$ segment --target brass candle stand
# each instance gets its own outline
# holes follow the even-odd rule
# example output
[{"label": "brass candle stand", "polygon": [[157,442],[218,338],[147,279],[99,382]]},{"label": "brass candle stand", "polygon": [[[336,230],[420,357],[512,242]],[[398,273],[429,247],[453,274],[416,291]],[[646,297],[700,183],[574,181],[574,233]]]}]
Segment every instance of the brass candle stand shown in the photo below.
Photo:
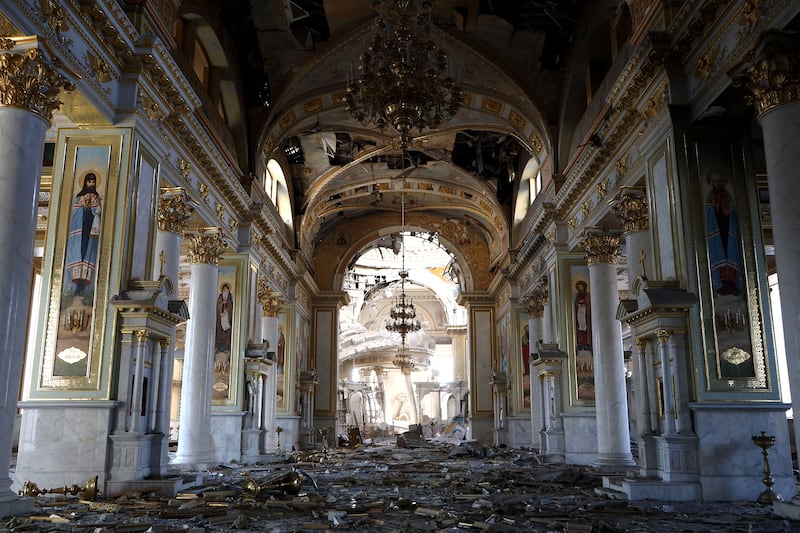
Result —
[{"label": "brass candle stand", "polygon": [[317,484],[314,479],[304,472],[293,470],[277,474],[261,480],[251,479],[246,480],[242,486],[243,494],[245,497],[255,499],[263,490],[276,491],[281,491],[287,494],[297,496],[300,492],[302,485],[304,476],[309,478],[317,489]]},{"label": "brass candle stand", "polygon": [[275,431],[277,435],[277,443],[276,441],[278,451],[281,451],[280,438],[281,432],[282,434],[283,428],[280,426],[275,427]]},{"label": "brass candle stand", "polygon": [[39,488],[35,482],[31,481],[26,481],[19,493],[20,496],[29,497],[37,497],[46,494],[65,494],[76,495],[81,494],[84,499],[94,501],[98,495],[97,485],[98,479],[96,475],[94,478],[88,480],[82,487],[75,484],[67,486],[50,489],[45,489]]},{"label": "brass candle stand", "polygon": [[782,495],[773,491],[772,486],[774,483],[774,479],[772,475],[768,459],[768,449],[774,445],[775,441],[775,437],[766,435],[762,430],[759,435],[751,437],[754,444],[762,449],[763,461],[763,476],[762,481],[767,488],[760,493],[756,501],[757,503],[769,505],[777,501],[783,501]]}]

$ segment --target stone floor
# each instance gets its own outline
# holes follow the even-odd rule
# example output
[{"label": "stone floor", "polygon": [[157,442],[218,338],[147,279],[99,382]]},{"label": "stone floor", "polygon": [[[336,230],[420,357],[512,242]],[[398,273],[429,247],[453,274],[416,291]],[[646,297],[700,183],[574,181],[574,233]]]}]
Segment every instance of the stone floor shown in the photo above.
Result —
[{"label": "stone floor", "polygon": [[0,531],[63,531],[92,533],[260,531],[277,532],[346,530],[350,531],[403,532],[519,531],[534,532],[800,532],[800,521],[789,521],[773,514],[771,507],[749,502],[723,503],[629,502],[602,491],[602,478],[588,468],[541,463],[541,457],[531,451],[485,447],[467,443],[456,446],[423,444],[417,448],[397,448],[393,442],[311,453],[299,452],[277,456],[274,461],[256,465],[223,464],[203,474],[203,483],[179,493],[176,498],[165,498],[147,490],[115,495],[104,495],[91,502],[76,495],[47,494],[37,497],[35,514],[2,520]]}]

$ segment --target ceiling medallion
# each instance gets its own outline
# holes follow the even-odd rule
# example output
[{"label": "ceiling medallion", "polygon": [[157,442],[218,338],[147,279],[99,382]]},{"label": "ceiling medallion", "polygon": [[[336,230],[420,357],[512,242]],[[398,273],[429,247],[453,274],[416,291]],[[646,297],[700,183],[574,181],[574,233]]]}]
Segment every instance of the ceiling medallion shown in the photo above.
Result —
[{"label": "ceiling medallion", "polygon": [[399,134],[401,147],[406,148],[411,140],[410,133],[413,128],[420,130],[438,128],[442,122],[450,120],[462,105],[462,92],[448,72],[448,60],[446,52],[440,46],[438,50],[432,39],[432,2],[428,0],[382,0],[380,6],[380,13],[373,27],[372,41],[361,55],[358,76],[348,75],[346,99],[346,109],[364,125],[373,124],[382,130],[391,125]]}]

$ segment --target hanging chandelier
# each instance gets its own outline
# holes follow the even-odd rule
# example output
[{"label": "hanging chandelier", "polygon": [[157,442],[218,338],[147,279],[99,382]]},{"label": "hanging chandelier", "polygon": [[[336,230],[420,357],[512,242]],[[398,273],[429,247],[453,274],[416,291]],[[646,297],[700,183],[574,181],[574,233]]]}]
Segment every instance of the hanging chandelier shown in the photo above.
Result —
[{"label": "hanging chandelier", "polygon": [[374,123],[382,132],[389,125],[399,133],[400,147],[406,148],[411,140],[410,133],[412,129],[434,129],[454,116],[462,104],[462,91],[448,74],[448,59],[445,50],[437,48],[432,39],[432,2],[428,0],[382,0],[379,15],[374,25],[372,41],[360,57],[359,76],[349,75],[347,82],[346,107],[353,117],[365,125]]},{"label": "hanging chandelier", "polygon": [[405,230],[405,173],[404,171],[401,192],[401,228],[400,239],[401,269],[399,273],[401,288],[401,294],[390,310],[390,318],[386,323],[386,329],[391,332],[399,333],[401,338],[401,346],[393,362],[394,365],[399,367],[404,375],[409,375],[414,367],[414,361],[406,351],[406,338],[409,333],[418,331],[422,328],[416,316],[416,310],[411,299],[405,295],[405,282],[408,276],[408,272],[405,268],[405,248],[404,244]]}]

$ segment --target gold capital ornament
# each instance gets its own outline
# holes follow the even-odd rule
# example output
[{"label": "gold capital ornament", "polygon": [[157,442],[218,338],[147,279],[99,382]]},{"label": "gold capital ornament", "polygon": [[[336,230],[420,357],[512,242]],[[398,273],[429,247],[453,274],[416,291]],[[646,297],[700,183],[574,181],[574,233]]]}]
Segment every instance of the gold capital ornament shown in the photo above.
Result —
[{"label": "gold capital ornament", "polygon": [[753,60],[735,81],[736,84],[744,83],[752,94],[751,101],[755,104],[757,113],[760,116],[774,108],[784,104],[800,100],[800,40],[791,34],[776,30],[765,33],[755,51],[755,56]]},{"label": "gold capital ornament", "polygon": [[195,209],[193,203],[183,188],[177,187],[172,188],[162,188],[159,200],[158,215],[158,229],[162,231],[166,231],[179,234],[184,231]]},{"label": "gold capital ornament", "polygon": [[222,239],[218,228],[205,228],[185,233],[185,237],[188,239],[189,249],[188,258],[190,263],[195,264],[200,263],[214,265],[218,265],[220,257],[228,247],[224,240]]},{"label": "gold capital ornament", "polygon": [[589,265],[605,263],[610,264],[616,264],[618,260],[619,250],[619,238],[613,235],[601,233],[584,233],[582,243],[587,256],[588,263]]},{"label": "gold capital ornament", "polygon": [[257,280],[257,294],[258,300],[262,305],[262,316],[276,318],[284,303],[284,301],[279,293],[272,291],[268,285],[265,278],[259,277]]},{"label": "gold capital ornament", "polygon": [[528,298],[527,311],[532,318],[542,318],[544,315],[544,305],[549,303],[549,289],[547,285],[547,278],[543,276]]},{"label": "gold capital ornament", "polygon": [[[61,90],[70,91],[74,90],[74,85],[63,77],[51,64],[47,62],[41,50],[33,47],[21,53],[13,52],[0,53],[0,106],[16,107],[30,111],[42,117],[49,122],[52,118],[52,114],[62,103],[58,98]],[[10,50],[16,45],[12,39],[0,39],[0,50]]]},{"label": "gold capital ornament", "polygon": [[620,218],[623,224],[624,234],[628,234],[647,230],[649,222],[647,200],[646,196],[627,192],[623,192],[614,199],[611,210],[613,214]]}]

